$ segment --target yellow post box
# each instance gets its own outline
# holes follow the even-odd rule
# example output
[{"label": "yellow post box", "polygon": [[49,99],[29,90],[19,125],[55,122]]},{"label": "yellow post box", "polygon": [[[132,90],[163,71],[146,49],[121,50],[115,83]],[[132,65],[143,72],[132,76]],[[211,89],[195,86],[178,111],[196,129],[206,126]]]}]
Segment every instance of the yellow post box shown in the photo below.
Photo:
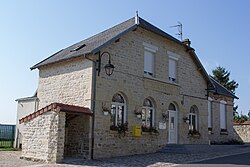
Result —
[{"label": "yellow post box", "polygon": [[141,126],[132,126],[132,136],[138,137],[141,136]]}]

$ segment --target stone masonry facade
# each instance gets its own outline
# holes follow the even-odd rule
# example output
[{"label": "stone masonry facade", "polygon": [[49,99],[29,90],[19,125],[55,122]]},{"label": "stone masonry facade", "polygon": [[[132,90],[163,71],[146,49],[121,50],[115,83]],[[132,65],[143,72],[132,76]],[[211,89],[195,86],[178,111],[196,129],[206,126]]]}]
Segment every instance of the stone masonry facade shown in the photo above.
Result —
[{"label": "stone masonry facade", "polygon": [[63,159],[64,147],[64,142],[65,132],[64,128],[65,124],[65,113],[57,113],[53,111],[50,111],[39,116],[28,122],[24,123],[24,128],[25,126],[23,137],[22,158],[34,160],[36,161],[36,160],[48,162],[57,162]]},{"label": "stone masonry facade", "polygon": [[[162,113],[168,113],[168,109],[171,103],[176,106],[177,126],[177,139],[176,144],[209,144],[209,140],[226,140],[230,138],[233,133],[232,126],[232,113],[233,99],[222,97],[214,97],[213,130],[213,134],[209,136],[208,129],[208,96],[212,96],[207,91],[207,80],[200,70],[191,54],[181,45],[145,29],[137,26],[136,30],[130,32],[124,35],[118,40],[106,46],[101,52],[108,51],[111,55],[111,60],[115,67],[115,71],[111,76],[107,76],[103,67],[108,61],[108,57],[102,57],[102,68],[100,76],[96,76],[96,92],[95,106],[94,139],[93,158],[96,159],[100,158],[118,156],[138,154],[154,152],[160,149],[164,146],[169,143],[169,122],[168,115],[165,119]],[[90,117],[83,115],[71,115],[67,113],[57,113],[52,111],[41,115],[25,123],[26,129],[23,145],[23,157],[55,162],[59,162],[66,157],[89,159],[91,150],[91,135],[92,123]],[[54,102],[91,108],[93,107],[93,73],[94,63],[82,57],[77,58],[73,58],[49,65],[39,67],[39,82],[37,95],[39,99],[39,109],[40,109]],[[110,110],[113,96],[118,93],[121,94],[125,100],[126,121],[128,122],[128,129],[122,137],[116,130],[110,130],[111,122],[111,116],[103,114],[104,106]],[[142,132],[141,136],[136,137],[132,135],[132,128],[135,126],[141,126],[142,120],[135,115],[134,111],[143,108],[143,103],[146,98],[153,102],[154,110],[154,128],[160,133]],[[154,56],[154,77],[144,76],[144,54],[145,44],[155,46],[157,49]],[[219,125],[219,105],[217,102],[220,98],[227,101],[226,109],[227,111],[227,134],[221,135]],[[196,107],[198,135],[189,135],[189,124],[183,120],[189,117],[190,110],[192,106]],[[169,82],[169,57],[173,54],[178,56],[177,67],[177,83]],[[165,124],[165,128],[159,128],[159,124]],[[93,59],[97,55],[90,55]]]},{"label": "stone masonry facade", "polygon": [[39,104],[39,109],[40,109],[54,102],[80,106],[90,107],[91,103],[91,95],[92,73],[92,62],[84,60],[83,58],[74,58],[76,59],[67,60],[62,62],[40,68],[39,71],[39,76],[38,93],[37,95],[40,101]]},{"label": "stone masonry facade", "polygon": [[78,115],[70,114],[66,114],[65,136],[64,151],[64,157],[70,157],[77,158],[88,159],[89,158],[90,140],[90,130],[89,117],[87,117],[84,115]]},{"label": "stone masonry facade", "polygon": [[[211,92],[208,96],[212,98],[211,104],[212,102],[212,127],[209,131],[209,138],[210,142],[223,142],[235,139],[234,135],[233,122],[233,107],[234,103],[233,102],[233,98],[217,95],[213,95]],[[226,126],[227,128],[225,132],[221,131],[220,124],[220,101],[222,100],[227,102],[226,107]]]},{"label": "stone masonry facade", "polygon": [[[167,126],[165,130],[158,129],[158,124],[165,121],[162,116],[162,113],[167,111],[170,103],[174,103],[177,107],[178,111],[178,144],[208,144],[207,115],[207,83],[201,73],[197,70],[197,66],[191,57],[182,46],[176,44],[151,32],[140,28],[129,33],[117,42],[112,44],[103,51],[109,51],[112,55],[112,61],[116,67],[113,76],[107,76],[103,69],[99,78],[97,76],[97,87],[95,134],[95,149],[94,153],[96,158],[107,157],[119,155],[137,154],[156,151],[168,143],[168,122],[166,122]],[[129,129],[125,137],[119,138],[117,132],[110,130],[110,116],[103,116],[102,109],[103,104],[111,105],[112,96],[117,93],[121,93],[125,97],[127,105],[127,118]],[[159,135],[153,135],[147,132],[143,133],[141,137],[132,137],[132,126],[141,126],[141,121],[134,113],[134,109],[142,107],[145,98],[151,98],[155,106],[155,119],[156,127],[159,131]],[[144,50],[143,41],[159,48],[155,55],[155,78],[147,77],[144,76]],[[188,136],[188,124],[184,123],[183,118],[188,116],[190,109],[194,105],[199,109],[198,118],[198,128],[201,135],[197,138]],[[177,84],[168,82],[168,50],[181,56],[179,57],[177,68]],[[107,62],[104,57],[102,62]],[[112,151],[106,152],[107,149]]]}]

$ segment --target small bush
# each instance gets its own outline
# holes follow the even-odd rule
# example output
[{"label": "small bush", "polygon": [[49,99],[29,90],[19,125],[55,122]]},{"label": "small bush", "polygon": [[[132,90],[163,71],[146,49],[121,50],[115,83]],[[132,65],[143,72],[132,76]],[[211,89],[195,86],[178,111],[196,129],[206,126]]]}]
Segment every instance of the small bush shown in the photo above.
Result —
[{"label": "small bush", "polygon": [[217,142],[215,141],[211,142],[211,145],[242,145],[245,143],[241,140],[232,139],[232,140]]}]

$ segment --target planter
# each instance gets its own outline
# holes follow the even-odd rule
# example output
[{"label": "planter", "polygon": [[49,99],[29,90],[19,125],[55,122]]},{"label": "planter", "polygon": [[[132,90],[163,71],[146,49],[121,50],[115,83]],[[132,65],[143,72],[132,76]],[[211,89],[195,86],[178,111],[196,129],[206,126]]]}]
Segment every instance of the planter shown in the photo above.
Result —
[{"label": "planter", "polygon": [[201,135],[200,134],[198,131],[189,131],[188,136],[191,137],[196,138],[200,138]]}]

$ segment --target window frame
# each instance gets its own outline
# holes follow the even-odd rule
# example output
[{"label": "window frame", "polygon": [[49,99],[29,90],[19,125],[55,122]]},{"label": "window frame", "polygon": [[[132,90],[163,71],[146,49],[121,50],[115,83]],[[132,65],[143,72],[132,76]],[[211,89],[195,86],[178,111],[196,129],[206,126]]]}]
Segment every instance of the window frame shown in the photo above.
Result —
[{"label": "window frame", "polygon": [[[120,94],[118,93],[113,96],[114,97],[116,95],[120,95],[123,99],[124,103],[117,102],[113,102],[112,100],[111,105],[111,126],[115,126],[116,128],[118,125],[118,117],[119,113],[118,110],[119,112],[119,107],[122,107],[123,109],[123,113],[121,119],[121,123],[124,124],[125,124],[127,120],[126,117],[127,113],[126,115],[127,111],[126,102],[125,98]],[[112,111],[114,107],[112,106],[115,106],[114,117],[114,121],[112,117],[113,113],[112,112],[114,111]]]},{"label": "window frame", "polygon": [[[155,112],[154,107],[150,107],[144,106],[143,105],[142,110],[145,109],[145,126],[146,128],[150,128],[154,127],[155,122],[154,119],[154,110]],[[149,119],[150,123],[150,125],[151,126],[147,127],[147,122],[148,120],[147,115],[149,114],[146,114],[150,111],[151,111],[150,116],[150,121]],[[143,119],[143,115],[141,118]],[[142,112],[143,114],[143,111]]]},{"label": "window frame", "polygon": [[[158,50],[158,47],[148,43],[144,42],[143,43],[144,49],[144,75],[147,76],[151,77],[155,77],[155,54]],[[145,67],[147,66],[145,66],[147,63],[145,62],[146,60],[146,52],[147,52],[151,54],[152,54],[152,58],[151,59],[152,61],[150,63],[152,67],[151,71],[147,69],[146,71]]]},{"label": "window frame", "polygon": [[[192,131],[198,131],[196,132],[200,131],[198,129],[198,110],[196,106],[192,106],[190,109],[189,116],[189,130]],[[192,116],[196,117],[194,118],[195,120],[195,126],[191,124],[193,124],[193,117]],[[194,108],[194,112],[191,112],[191,109]]]},{"label": "window frame", "polygon": [[[167,51],[168,57],[168,81],[172,83],[178,83],[178,62],[180,58],[180,55],[177,54],[173,52],[169,51]],[[174,62],[174,69],[170,68],[172,67],[171,62]],[[171,74],[171,71],[175,71],[173,72]]]},{"label": "window frame", "polygon": [[[221,100],[220,103],[220,129],[223,130],[227,130],[227,119],[226,115],[227,111],[226,110],[226,106],[227,102],[223,100]],[[224,111],[222,111],[222,106],[224,109]],[[223,119],[224,117],[224,121],[223,123]]]},{"label": "window frame", "polygon": [[[146,99],[145,98],[143,102],[144,104],[145,100],[148,100],[149,100],[152,105],[151,107],[147,106],[145,106],[143,103],[142,109],[142,114],[144,109],[145,111],[145,128],[152,128],[155,127],[155,107],[151,99],[146,98]],[[147,113],[150,111],[151,111],[150,116],[150,121],[149,119],[150,123],[150,125],[151,126],[147,127],[147,119],[148,121],[147,117]],[[141,113],[141,118],[143,121],[143,117]],[[142,121],[141,123],[143,123]]]},{"label": "window frame", "polygon": [[[155,69],[154,71],[155,68],[154,66],[155,58],[155,54],[153,52],[146,50],[144,50],[144,75],[152,77],[154,77],[155,73]],[[151,56],[149,59],[146,59],[146,55]],[[147,67],[146,64],[150,64],[151,67],[149,69],[148,65]],[[145,62],[148,60],[150,60],[150,62]],[[149,55],[147,54],[145,53],[149,53]]]}]

